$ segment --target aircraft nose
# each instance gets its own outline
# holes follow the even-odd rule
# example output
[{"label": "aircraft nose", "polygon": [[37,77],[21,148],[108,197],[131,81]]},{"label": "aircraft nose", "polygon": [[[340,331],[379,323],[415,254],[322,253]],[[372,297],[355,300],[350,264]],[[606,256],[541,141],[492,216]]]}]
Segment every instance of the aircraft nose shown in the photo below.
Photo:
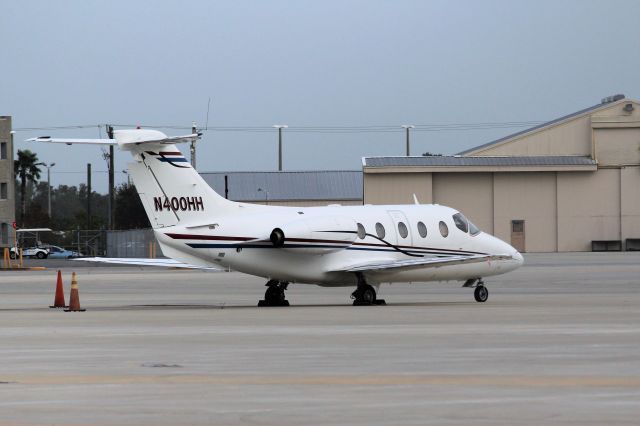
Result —
[{"label": "aircraft nose", "polygon": [[521,253],[516,250],[515,249],[513,256],[512,254],[512,258],[518,263],[518,267],[519,266],[523,265],[524,261],[524,259]]}]

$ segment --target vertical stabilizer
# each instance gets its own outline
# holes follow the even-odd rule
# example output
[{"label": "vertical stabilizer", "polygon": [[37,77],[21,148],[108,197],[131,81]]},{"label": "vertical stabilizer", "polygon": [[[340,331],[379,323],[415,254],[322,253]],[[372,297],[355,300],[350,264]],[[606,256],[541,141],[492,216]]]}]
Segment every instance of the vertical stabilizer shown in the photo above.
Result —
[{"label": "vertical stabilizer", "polygon": [[174,144],[146,143],[128,147],[136,162],[129,164],[129,171],[153,228],[160,228],[180,224],[184,225],[205,223],[207,219],[220,214],[230,213],[234,208],[234,203],[227,200],[216,193],[191,166]]}]

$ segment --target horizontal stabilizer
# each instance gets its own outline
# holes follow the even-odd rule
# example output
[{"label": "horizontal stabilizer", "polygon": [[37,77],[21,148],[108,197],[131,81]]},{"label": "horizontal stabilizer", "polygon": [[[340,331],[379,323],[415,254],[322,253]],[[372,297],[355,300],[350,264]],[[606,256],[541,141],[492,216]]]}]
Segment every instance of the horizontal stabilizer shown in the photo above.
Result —
[{"label": "horizontal stabilizer", "polygon": [[76,144],[93,145],[117,145],[117,141],[110,139],[97,139],[75,138],[52,138],[48,136],[43,136],[41,137],[26,139],[27,142],[37,142],[56,143],[60,143],[70,145]]},{"label": "horizontal stabilizer", "polygon": [[114,139],[67,138],[53,138],[49,136],[43,136],[25,140],[31,142],[59,143],[70,145],[76,144],[91,145],[118,145],[124,149],[128,145],[152,144],[169,145],[177,143],[183,143],[197,141],[201,136],[200,132],[181,136],[174,136],[170,137],[159,131],[143,129],[128,129],[126,130],[116,130],[114,133]]},{"label": "horizontal stabilizer", "polygon": [[507,260],[513,257],[506,255],[474,255],[472,256],[459,256],[439,257],[399,260],[393,261],[386,261],[372,262],[357,264],[334,270],[333,272],[378,272],[390,270],[403,269],[411,269],[432,268],[455,265],[484,262],[484,261]]}]

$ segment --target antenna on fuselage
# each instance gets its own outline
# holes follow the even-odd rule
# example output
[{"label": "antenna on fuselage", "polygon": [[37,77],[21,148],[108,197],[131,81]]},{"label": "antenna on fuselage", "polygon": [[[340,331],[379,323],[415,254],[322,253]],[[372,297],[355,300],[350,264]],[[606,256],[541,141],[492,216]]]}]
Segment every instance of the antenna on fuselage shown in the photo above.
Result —
[{"label": "antenna on fuselage", "polygon": [[414,204],[418,205],[420,204],[417,197],[415,193],[413,195]]}]

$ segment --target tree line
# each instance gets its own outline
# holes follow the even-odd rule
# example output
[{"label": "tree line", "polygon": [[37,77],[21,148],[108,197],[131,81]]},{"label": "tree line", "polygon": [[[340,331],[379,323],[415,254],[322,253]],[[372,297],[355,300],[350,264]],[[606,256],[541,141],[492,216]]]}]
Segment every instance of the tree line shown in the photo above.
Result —
[{"label": "tree line", "polygon": [[[14,162],[14,171],[16,182],[16,194],[15,199],[17,223],[19,227],[24,228],[46,227],[57,230],[87,229],[90,222],[92,229],[107,229],[108,225],[109,206],[108,195],[98,193],[92,190],[90,195],[91,201],[91,218],[87,216],[88,198],[89,194],[87,185],[82,183],[77,186],[60,185],[51,189],[51,218],[48,214],[48,182],[40,180],[42,173],[40,166],[44,164],[38,160],[37,154],[29,150],[18,150],[17,158]],[[123,183],[115,188],[115,197],[114,229],[137,229],[150,227],[149,221],[133,184]]]}]

